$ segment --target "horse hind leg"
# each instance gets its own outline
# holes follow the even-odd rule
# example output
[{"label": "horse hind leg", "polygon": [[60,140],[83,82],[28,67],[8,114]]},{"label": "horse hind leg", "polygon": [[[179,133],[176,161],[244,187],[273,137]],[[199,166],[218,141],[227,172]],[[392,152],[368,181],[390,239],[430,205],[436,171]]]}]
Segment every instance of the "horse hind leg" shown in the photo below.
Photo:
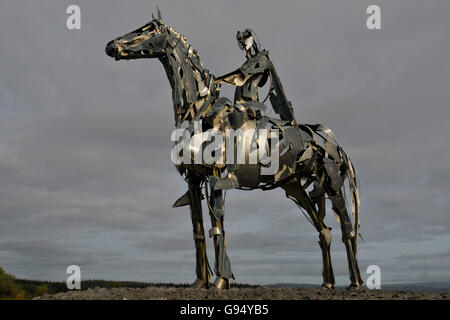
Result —
[{"label": "horse hind leg", "polygon": [[[332,266],[331,257],[331,253],[330,249],[332,237],[331,236],[331,228],[326,228],[319,232],[319,244],[321,248],[322,252],[323,268],[322,272],[324,281],[322,287],[330,289],[334,288],[335,281],[334,274]],[[313,200],[317,206],[318,210],[318,216],[323,222],[326,214],[325,192],[320,195],[316,196]]]},{"label": "horse hind leg", "polygon": [[[322,274],[323,276],[323,282],[322,287],[328,289],[334,289],[335,280],[332,266],[330,249],[332,237],[331,236],[331,228],[327,227],[324,222],[325,212],[325,194],[318,195],[312,199],[298,183],[291,183],[283,187],[286,191],[288,196],[292,197],[294,201],[306,211],[316,229],[319,233],[319,244],[322,250],[323,266]],[[317,204],[318,211],[315,206]]]},{"label": "horse hind leg", "polygon": [[338,193],[329,197],[332,203],[332,208],[335,212],[339,218],[342,234],[342,240],[346,248],[349,271],[350,275],[350,279],[351,283],[350,288],[360,288],[363,282],[361,278],[359,269],[356,257],[356,238],[357,236],[354,231],[346,206],[344,196],[340,193]]}]

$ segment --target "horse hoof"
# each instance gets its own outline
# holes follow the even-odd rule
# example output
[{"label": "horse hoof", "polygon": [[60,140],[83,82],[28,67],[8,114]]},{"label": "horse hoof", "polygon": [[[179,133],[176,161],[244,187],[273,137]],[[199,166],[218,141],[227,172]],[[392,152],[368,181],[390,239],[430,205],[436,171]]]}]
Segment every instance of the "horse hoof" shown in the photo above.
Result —
[{"label": "horse hoof", "polygon": [[214,287],[217,289],[230,289],[230,287],[229,280],[221,277],[217,277],[214,283]]},{"label": "horse hoof", "polygon": [[363,290],[363,288],[361,284],[352,284],[348,287],[346,288],[349,290],[353,290],[358,291]]},{"label": "horse hoof", "polygon": [[329,283],[323,283],[321,286],[322,289],[329,290],[334,290],[335,288],[333,284]]},{"label": "horse hoof", "polygon": [[201,279],[198,279],[198,277],[191,286],[191,288],[198,289],[207,288],[209,287],[205,285],[207,284]]}]

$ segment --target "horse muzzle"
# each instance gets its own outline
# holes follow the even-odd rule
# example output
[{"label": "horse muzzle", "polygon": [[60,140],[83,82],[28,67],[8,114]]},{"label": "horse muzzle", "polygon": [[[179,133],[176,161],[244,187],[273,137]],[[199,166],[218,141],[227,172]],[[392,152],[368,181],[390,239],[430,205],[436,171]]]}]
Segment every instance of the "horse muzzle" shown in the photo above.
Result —
[{"label": "horse muzzle", "polygon": [[113,58],[115,58],[115,60],[119,60],[120,58],[119,50],[118,49],[115,41],[113,40],[106,45],[105,51],[107,55]]}]

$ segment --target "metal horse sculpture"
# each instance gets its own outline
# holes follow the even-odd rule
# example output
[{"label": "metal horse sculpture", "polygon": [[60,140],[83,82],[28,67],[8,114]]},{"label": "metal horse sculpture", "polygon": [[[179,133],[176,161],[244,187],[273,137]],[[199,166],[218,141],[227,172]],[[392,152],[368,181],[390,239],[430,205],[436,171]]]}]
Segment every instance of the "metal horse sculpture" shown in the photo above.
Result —
[{"label": "metal horse sculpture", "polygon": [[[325,199],[329,199],[342,231],[342,240],[346,248],[351,283],[350,287],[359,288],[362,282],[356,257],[359,222],[359,197],[354,165],[337,142],[331,130],[321,125],[296,124],[290,103],[286,101],[282,87],[265,50],[247,55],[248,61],[236,72],[222,77],[216,78],[205,69],[197,52],[187,42],[185,38],[163,22],[158,9],[158,17],[136,30],[109,42],[105,50],[108,55],[118,60],[157,58],[163,65],[171,86],[176,127],[192,127],[194,122],[199,121],[203,129],[215,128],[223,132],[227,129],[245,129],[274,128],[279,130],[279,170],[273,175],[261,175],[262,163],[238,165],[194,164],[180,163],[177,168],[188,184],[188,192],[174,203],[175,207],[190,205],[196,251],[196,279],[192,286],[199,288],[230,288],[230,279],[234,279],[226,249],[224,222],[224,191],[231,188],[245,190],[256,189],[269,190],[280,187],[286,191],[286,196],[294,201],[307,216],[319,233],[319,241],[323,258],[323,288],[333,289],[335,282],[330,256],[331,229],[324,224],[326,209]],[[280,115],[280,119],[270,118],[261,114],[265,107],[256,96],[233,103],[228,99],[220,97],[220,83],[225,82],[240,85],[259,73],[271,79],[270,100],[275,111]],[[209,235],[213,239],[215,248],[215,269],[216,279],[212,285],[210,278],[212,272],[208,262],[201,202],[205,195],[208,206],[212,225]],[[350,219],[346,198],[349,194],[354,219]]]}]

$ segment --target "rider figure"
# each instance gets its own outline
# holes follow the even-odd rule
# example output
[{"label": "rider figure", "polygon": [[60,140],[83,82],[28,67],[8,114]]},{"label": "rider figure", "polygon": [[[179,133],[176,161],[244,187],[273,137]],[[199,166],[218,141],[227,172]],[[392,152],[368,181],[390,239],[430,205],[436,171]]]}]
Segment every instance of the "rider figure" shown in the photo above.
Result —
[{"label": "rider figure", "polygon": [[296,124],[291,104],[287,99],[280,81],[275,69],[269,57],[269,52],[261,47],[253,30],[247,29],[242,31],[238,31],[236,36],[239,48],[245,51],[247,59],[241,67],[235,71],[222,76],[216,79],[216,83],[220,83],[224,82],[236,86],[235,97],[234,99],[236,104],[249,105],[261,104],[259,99],[258,88],[264,86],[270,77],[271,85],[268,96],[275,112],[280,116],[281,120],[286,120],[293,125]]}]

